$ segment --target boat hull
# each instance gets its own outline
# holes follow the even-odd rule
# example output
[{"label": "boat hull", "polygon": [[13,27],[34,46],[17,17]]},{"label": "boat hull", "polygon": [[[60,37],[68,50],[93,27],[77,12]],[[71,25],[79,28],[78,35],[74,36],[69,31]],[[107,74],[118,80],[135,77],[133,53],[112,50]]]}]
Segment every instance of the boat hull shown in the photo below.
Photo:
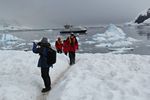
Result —
[{"label": "boat hull", "polygon": [[81,33],[86,34],[86,31],[88,30],[77,30],[67,31],[63,30],[65,31],[60,31],[61,34],[65,34],[72,33]]}]

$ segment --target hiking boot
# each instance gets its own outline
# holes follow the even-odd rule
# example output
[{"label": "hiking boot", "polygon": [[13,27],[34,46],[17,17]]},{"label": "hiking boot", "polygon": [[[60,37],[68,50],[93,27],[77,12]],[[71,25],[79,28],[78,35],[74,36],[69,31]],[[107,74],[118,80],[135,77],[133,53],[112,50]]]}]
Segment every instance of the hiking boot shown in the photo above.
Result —
[{"label": "hiking boot", "polygon": [[43,88],[41,92],[43,93],[47,92],[51,90],[51,87],[47,88]]}]

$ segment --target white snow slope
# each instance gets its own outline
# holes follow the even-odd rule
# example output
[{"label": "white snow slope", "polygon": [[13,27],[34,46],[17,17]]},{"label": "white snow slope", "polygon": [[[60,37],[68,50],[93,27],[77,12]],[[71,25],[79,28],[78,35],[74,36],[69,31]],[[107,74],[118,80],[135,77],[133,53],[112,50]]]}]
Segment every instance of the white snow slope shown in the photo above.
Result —
[{"label": "white snow slope", "polygon": [[[53,85],[52,84],[52,89],[47,95],[46,100],[149,100],[150,96],[150,56],[146,55],[124,55],[118,54],[120,55],[110,54],[77,54],[76,59],[78,60],[76,64],[70,67],[69,68],[68,61],[68,57],[62,54],[58,54],[57,58],[57,62],[54,66],[54,68],[50,70],[50,73]],[[1,66],[0,67],[0,100],[39,100],[41,94],[40,92],[43,86],[43,82],[40,76],[40,69],[37,67],[38,55],[31,53],[33,52],[13,51],[0,51],[1,56],[0,57]],[[64,75],[62,74],[67,68],[68,70]]]}]

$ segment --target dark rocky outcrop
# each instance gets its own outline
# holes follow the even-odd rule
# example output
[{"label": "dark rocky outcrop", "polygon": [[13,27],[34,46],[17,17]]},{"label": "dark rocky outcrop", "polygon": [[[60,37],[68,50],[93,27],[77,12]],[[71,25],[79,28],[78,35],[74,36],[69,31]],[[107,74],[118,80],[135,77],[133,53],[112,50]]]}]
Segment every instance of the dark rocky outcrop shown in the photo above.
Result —
[{"label": "dark rocky outcrop", "polygon": [[146,20],[150,18],[150,7],[146,13],[146,15],[142,15],[141,13],[135,21],[135,23],[139,23],[138,24],[142,23]]}]

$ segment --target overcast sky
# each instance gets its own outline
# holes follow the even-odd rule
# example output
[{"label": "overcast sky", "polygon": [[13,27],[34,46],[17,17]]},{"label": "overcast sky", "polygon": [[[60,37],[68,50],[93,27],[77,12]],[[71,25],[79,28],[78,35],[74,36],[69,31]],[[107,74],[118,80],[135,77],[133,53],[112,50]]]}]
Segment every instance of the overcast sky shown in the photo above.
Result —
[{"label": "overcast sky", "polygon": [[130,21],[136,17],[138,13],[150,7],[150,0],[0,0],[0,19],[13,20],[17,20],[19,23],[32,26],[41,27],[48,27],[56,25],[62,25],[66,23],[70,24],[79,25],[103,24],[116,23],[124,23]]}]

